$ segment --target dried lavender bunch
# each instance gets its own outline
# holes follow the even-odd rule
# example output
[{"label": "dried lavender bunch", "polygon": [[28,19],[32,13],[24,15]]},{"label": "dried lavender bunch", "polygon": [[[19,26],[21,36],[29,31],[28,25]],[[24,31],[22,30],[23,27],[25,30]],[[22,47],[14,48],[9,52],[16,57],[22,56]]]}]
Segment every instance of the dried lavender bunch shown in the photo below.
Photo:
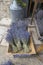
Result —
[{"label": "dried lavender bunch", "polygon": [[[12,41],[12,45],[14,52],[18,52],[17,51],[22,49],[23,48],[25,52],[29,51],[26,49],[28,49],[28,46],[30,38],[30,33],[26,31],[27,24],[25,23],[23,22],[25,21],[21,21],[20,19],[20,21],[13,23],[8,31],[7,39],[10,44]],[[10,35],[9,36],[9,34],[10,34]],[[22,43],[21,44],[21,42],[22,42]],[[26,51],[26,50],[27,50],[27,51]]]}]

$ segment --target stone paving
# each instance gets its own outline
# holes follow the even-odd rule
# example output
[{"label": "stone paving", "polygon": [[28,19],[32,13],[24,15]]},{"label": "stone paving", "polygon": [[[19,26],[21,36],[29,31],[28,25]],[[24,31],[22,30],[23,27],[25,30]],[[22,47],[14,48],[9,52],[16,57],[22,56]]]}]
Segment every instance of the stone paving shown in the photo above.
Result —
[{"label": "stone paving", "polygon": [[10,14],[9,10],[9,6],[10,6],[12,0],[0,0],[0,19],[2,19],[4,17],[10,17],[10,15],[8,14]]},{"label": "stone paving", "polygon": [[[8,29],[9,29],[9,27],[11,24],[11,20],[10,19],[6,19],[8,20],[7,22],[5,18],[2,20],[0,21],[0,65],[43,65],[43,54],[41,55],[36,56],[38,55],[35,56],[31,56],[27,57],[29,56],[25,57],[20,57],[22,58],[18,57],[13,57],[15,56],[10,53],[8,53],[8,49],[9,43],[6,43],[5,37]],[[7,24],[7,23],[9,20],[9,24]],[[2,23],[1,21],[2,21],[4,22]],[[3,38],[3,42],[2,40]]]}]

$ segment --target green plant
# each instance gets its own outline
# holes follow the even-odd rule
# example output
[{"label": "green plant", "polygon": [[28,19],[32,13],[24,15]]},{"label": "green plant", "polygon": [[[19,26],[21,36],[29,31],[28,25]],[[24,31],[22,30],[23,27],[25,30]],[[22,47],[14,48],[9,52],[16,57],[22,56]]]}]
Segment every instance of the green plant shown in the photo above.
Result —
[{"label": "green plant", "polygon": [[21,0],[16,0],[19,5],[20,3],[20,6],[25,7],[26,7],[26,3]]}]

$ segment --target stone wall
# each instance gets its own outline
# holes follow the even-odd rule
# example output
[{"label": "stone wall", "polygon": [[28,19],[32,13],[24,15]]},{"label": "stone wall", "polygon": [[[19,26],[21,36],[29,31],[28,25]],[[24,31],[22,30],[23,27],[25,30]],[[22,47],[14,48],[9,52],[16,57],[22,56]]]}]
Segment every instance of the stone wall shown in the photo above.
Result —
[{"label": "stone wall", "polygon": [[9,7],[11,2],[11,0],[0,0],[0,19],[6,17],[10,17]]}]

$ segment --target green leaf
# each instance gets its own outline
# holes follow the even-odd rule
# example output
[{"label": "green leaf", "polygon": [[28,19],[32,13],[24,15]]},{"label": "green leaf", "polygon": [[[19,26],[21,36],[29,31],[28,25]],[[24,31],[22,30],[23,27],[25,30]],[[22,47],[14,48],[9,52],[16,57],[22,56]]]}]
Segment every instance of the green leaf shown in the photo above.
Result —
[{"label": "green leaf", "polygon": [[18,4],[19,4],[23,7],[26,7],[26,3],[24,2],[21,1],[23,0],[16,0]]},{"label": "green leaf", "polygon": [[26,3],[22,2],[22,7],[26,7]]}]

